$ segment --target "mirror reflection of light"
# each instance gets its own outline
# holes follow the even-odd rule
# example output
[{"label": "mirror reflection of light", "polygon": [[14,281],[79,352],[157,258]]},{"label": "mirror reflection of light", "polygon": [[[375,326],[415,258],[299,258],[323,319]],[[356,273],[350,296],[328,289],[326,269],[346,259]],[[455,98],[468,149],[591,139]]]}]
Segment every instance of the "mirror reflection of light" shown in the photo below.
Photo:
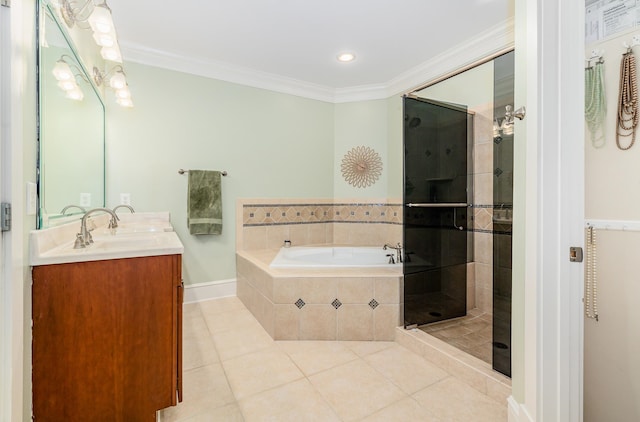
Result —
[{"label": "mirror reflection of light", "polygon": [[83,93],[78,86],[75,88],[70,90],[66,92],[66,97],[73,100],[80,101],[84,98],[84,94]]},{"label": "mirror reflection of light", "polygon": [[76,85],[73,81],[66,80],[64,81],[59,81],[58,83],[58,87],[59,87],[64,91],[68,91],[74,89]]},{"label": "mirror reflection of light", "polygon": [[60,81],[73,79],[73,73],[69,66],[66,62],[60,60],[56,62],[52,72],[56,79]]},{"label": "mirror reflection of light", "polygon": [[133,103],[131,99],[129,98],[119,98],[118,97],[117,102],[120,106],[127,107],[133,107]]}]

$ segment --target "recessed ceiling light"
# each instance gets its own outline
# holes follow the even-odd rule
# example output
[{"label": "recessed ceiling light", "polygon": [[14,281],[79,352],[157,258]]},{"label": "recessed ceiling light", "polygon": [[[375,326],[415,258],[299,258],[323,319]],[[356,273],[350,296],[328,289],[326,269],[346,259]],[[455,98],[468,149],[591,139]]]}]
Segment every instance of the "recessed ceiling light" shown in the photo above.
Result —
[{"label": "recessed ceiling light", "polygon": [[354,60],[355,58],[355,54],[353,53],[347,52],[343,52],[345,53],[341,53],[337,56],[337,60],[341,62],[350,62]]}]

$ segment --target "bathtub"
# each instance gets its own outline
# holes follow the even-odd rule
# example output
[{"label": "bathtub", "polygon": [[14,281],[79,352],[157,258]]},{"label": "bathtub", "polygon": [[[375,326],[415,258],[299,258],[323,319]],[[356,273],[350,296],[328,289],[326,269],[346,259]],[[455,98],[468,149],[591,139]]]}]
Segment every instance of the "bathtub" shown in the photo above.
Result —
[{"label": "bathtub", "polygon": [[274,340],[295,340],[394,341],[396,327],[403,325],[403,285],[402,264],[388,264],[387,254],[395,251],[384,250],[380,247],[347,247],[329,245],[325,247],[300,246],[280,249],[242,250],[236,252],[236,278],[237,296]]},{"label": "bathtub", "polygon": [[403,265],[398,263],[390,264],[388,254],[393,254],[394,258],[396,257],[395,250],[385,250],[381,247],[336,247],[332,246],[318,247],[309,247],[303,246],[297,247],[281,248],[277,255],[270,264],[270,267],[277,268],[319,268],[368,267],[394,267]]}]

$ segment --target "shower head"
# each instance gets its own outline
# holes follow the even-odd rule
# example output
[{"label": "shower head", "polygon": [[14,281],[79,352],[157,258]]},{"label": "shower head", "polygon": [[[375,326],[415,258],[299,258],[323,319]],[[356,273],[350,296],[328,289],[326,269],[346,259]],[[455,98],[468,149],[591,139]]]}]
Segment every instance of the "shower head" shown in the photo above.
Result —
[{"label": "shower head", "polygon": [[414,117],[410,119],[408,123],[409,128],[415,128],[421,125],[421,119],[417,117]]}]

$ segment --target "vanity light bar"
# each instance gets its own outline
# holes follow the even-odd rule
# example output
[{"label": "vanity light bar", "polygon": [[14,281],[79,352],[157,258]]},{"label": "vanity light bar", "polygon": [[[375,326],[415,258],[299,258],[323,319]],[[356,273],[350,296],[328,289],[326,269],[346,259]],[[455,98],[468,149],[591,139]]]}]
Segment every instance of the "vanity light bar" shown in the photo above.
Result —
[{"label": "vanity light bar", "polygon": [[[82,22],[89,25],[82,28],[92,30],[94,40],[100,48],[100,54],[104,60],[119,63],[123,62],[111,10],[107,4],[106,0],[102,0],[101,4],[93,4],[98,0],[87,0],[81,8],[73,7],[71,0],[61,0],[59,7],[65,21],[70,28],[76,23]],[[131,108],[133,104],[122,65],[117,65],[105,73],[94,67],[93,79],[99,87],[108,74],[116,70],[109,80],[109,85],[115,92],[118,105]],[[54,73],[59,81],[71,79],[76,79],[72,72],[56,65]],[[75,90],[73,95],[68,97],[76,99],[82,99],[83,95]],[[63,85],[69,89],[62,88],[69,92],[73,89],[67,84]],[[90,10],[88,17],[85,13]],[[88,8],[89,4],[93,8]]]},{"label": "vanity light bar", "polygon": [[76,76],[68,63],[65,61],[63,56],[55,64],[52,72],[58,83],[57,85],[66,93],[66,97],[73,100],[80,101],[84,98],[84,94],[76,82]]}]

